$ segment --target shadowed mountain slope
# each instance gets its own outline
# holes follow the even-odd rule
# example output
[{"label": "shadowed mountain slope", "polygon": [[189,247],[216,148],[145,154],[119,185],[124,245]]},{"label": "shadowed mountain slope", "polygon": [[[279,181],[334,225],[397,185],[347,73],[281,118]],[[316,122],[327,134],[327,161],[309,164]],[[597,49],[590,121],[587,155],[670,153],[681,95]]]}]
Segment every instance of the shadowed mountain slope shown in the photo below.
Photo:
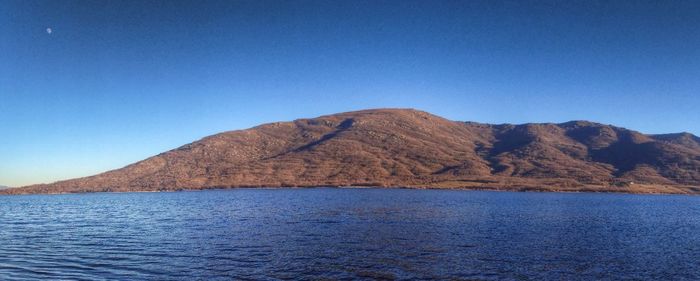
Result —
[{"label": "shadowed mountain slope", "polygon": [[119,169],[89,177],[7,190],[2,193],[48,193],[114,191],[144,191],[244,187],[331,186],[367,186],[457,188],[520,190],[650,192],[661,193],[700,193],[700,139],[690,134],[646,135],[622,128],[583,121],[575,121],[559,124],[494,125],[452,121],[425,112],[408,109],[378,109],[343,113],[307,119],[261,125],[250,129],[220,133]]}]

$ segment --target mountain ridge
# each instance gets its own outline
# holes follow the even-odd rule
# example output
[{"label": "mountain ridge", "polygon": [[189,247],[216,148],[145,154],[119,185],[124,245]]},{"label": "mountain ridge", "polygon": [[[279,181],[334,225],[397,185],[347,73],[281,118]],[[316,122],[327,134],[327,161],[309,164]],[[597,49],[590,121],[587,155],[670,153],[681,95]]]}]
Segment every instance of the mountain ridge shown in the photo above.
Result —
[{"label": "mountain ridge", "polygon": [[248,129],[218,133],[118,169],[88,177],[11,189],[1,191],[6,194],[114,191],[161,191],[191,189],[251,187],[369,186],[392,187],[491,189],[507,190],[632,192],[637,193],[700,193],[700,138],[688,133],[646,135],[633,130],[581,120],[560,123],[494,124],[454,121],[414,109],[369,109],[259,125]]}]

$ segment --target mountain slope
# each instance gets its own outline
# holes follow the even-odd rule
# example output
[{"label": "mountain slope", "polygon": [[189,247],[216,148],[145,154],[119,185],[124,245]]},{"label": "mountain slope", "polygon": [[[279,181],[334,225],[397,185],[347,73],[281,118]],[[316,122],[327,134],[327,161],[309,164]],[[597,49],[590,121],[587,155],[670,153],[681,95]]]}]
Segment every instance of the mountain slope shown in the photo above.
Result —
[{"label": "mountain slope", "polygon": [[575,121],[559,124],[496,125],[451,121],[425,112],[408,109],[378,109],[343,113],[315,118],[267,124],[244,130],[220,133],[122,168],[90,177],[7,190],[3,193],[52,193],[106,191],[143,191],[243,187],[322,186],[375,186],[538,190],[691,193],[700,192],[700,140],[691,134],[647,135],[622,128],[583,121]]}]

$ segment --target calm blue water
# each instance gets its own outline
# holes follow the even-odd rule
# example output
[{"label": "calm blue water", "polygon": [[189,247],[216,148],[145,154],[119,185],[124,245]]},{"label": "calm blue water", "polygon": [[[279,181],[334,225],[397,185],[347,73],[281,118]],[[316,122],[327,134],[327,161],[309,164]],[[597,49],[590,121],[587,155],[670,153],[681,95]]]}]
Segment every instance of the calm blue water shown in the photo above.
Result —
[{"label": "calm blue water", "polygon": [[605,194],[578,194],[366,189],[244,189],[238,190],[191,192],[9,196],[0,196],[0,280],[48,279],[95,280],[198,280],[383,279],[530,280],[700,280],[700,197]]}]

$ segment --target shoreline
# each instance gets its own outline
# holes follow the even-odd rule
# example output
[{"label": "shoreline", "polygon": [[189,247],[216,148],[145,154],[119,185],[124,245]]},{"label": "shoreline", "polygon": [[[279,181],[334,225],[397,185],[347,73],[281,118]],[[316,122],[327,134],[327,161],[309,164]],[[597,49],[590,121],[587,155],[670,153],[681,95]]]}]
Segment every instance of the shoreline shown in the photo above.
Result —
[{"label": "shoreline", "polygon": [[[96,194],[105,193],[110,194],[133,193],[165,193],[188,192],[211,191],[239,190],[260,189],[268,190],[297,189],[397,189],[420,190],[470,191],[501,192],[508,192],[519,193],[523,192],[540,193],[568,193],[573,194],[580,193],[603,194],[618,194],[641,195],[671,195],[694,196],[700,195],[700,192],[689,192],[685,193],[677,192],[640,192],[616,190],[605,189],[595,190],[591,188],[584,188],[580,190],[562,190],[558,189],[548,190],[544,188],[522,187],[450,187],[428,186],[371,186],[349,185],[336,186],[330,185],[315,185],[311,186],[302,186],[256,187],[250,186],[228,187],[196,188],[188,188],[168,190],[145,190],[123,191],[98,191],[76,192],[42,193],[2,193],[7,190],[0,190],[0,196],[54,195],[65,195]],[[680,186],[680,187],[693,188],[693,187]]]}]

